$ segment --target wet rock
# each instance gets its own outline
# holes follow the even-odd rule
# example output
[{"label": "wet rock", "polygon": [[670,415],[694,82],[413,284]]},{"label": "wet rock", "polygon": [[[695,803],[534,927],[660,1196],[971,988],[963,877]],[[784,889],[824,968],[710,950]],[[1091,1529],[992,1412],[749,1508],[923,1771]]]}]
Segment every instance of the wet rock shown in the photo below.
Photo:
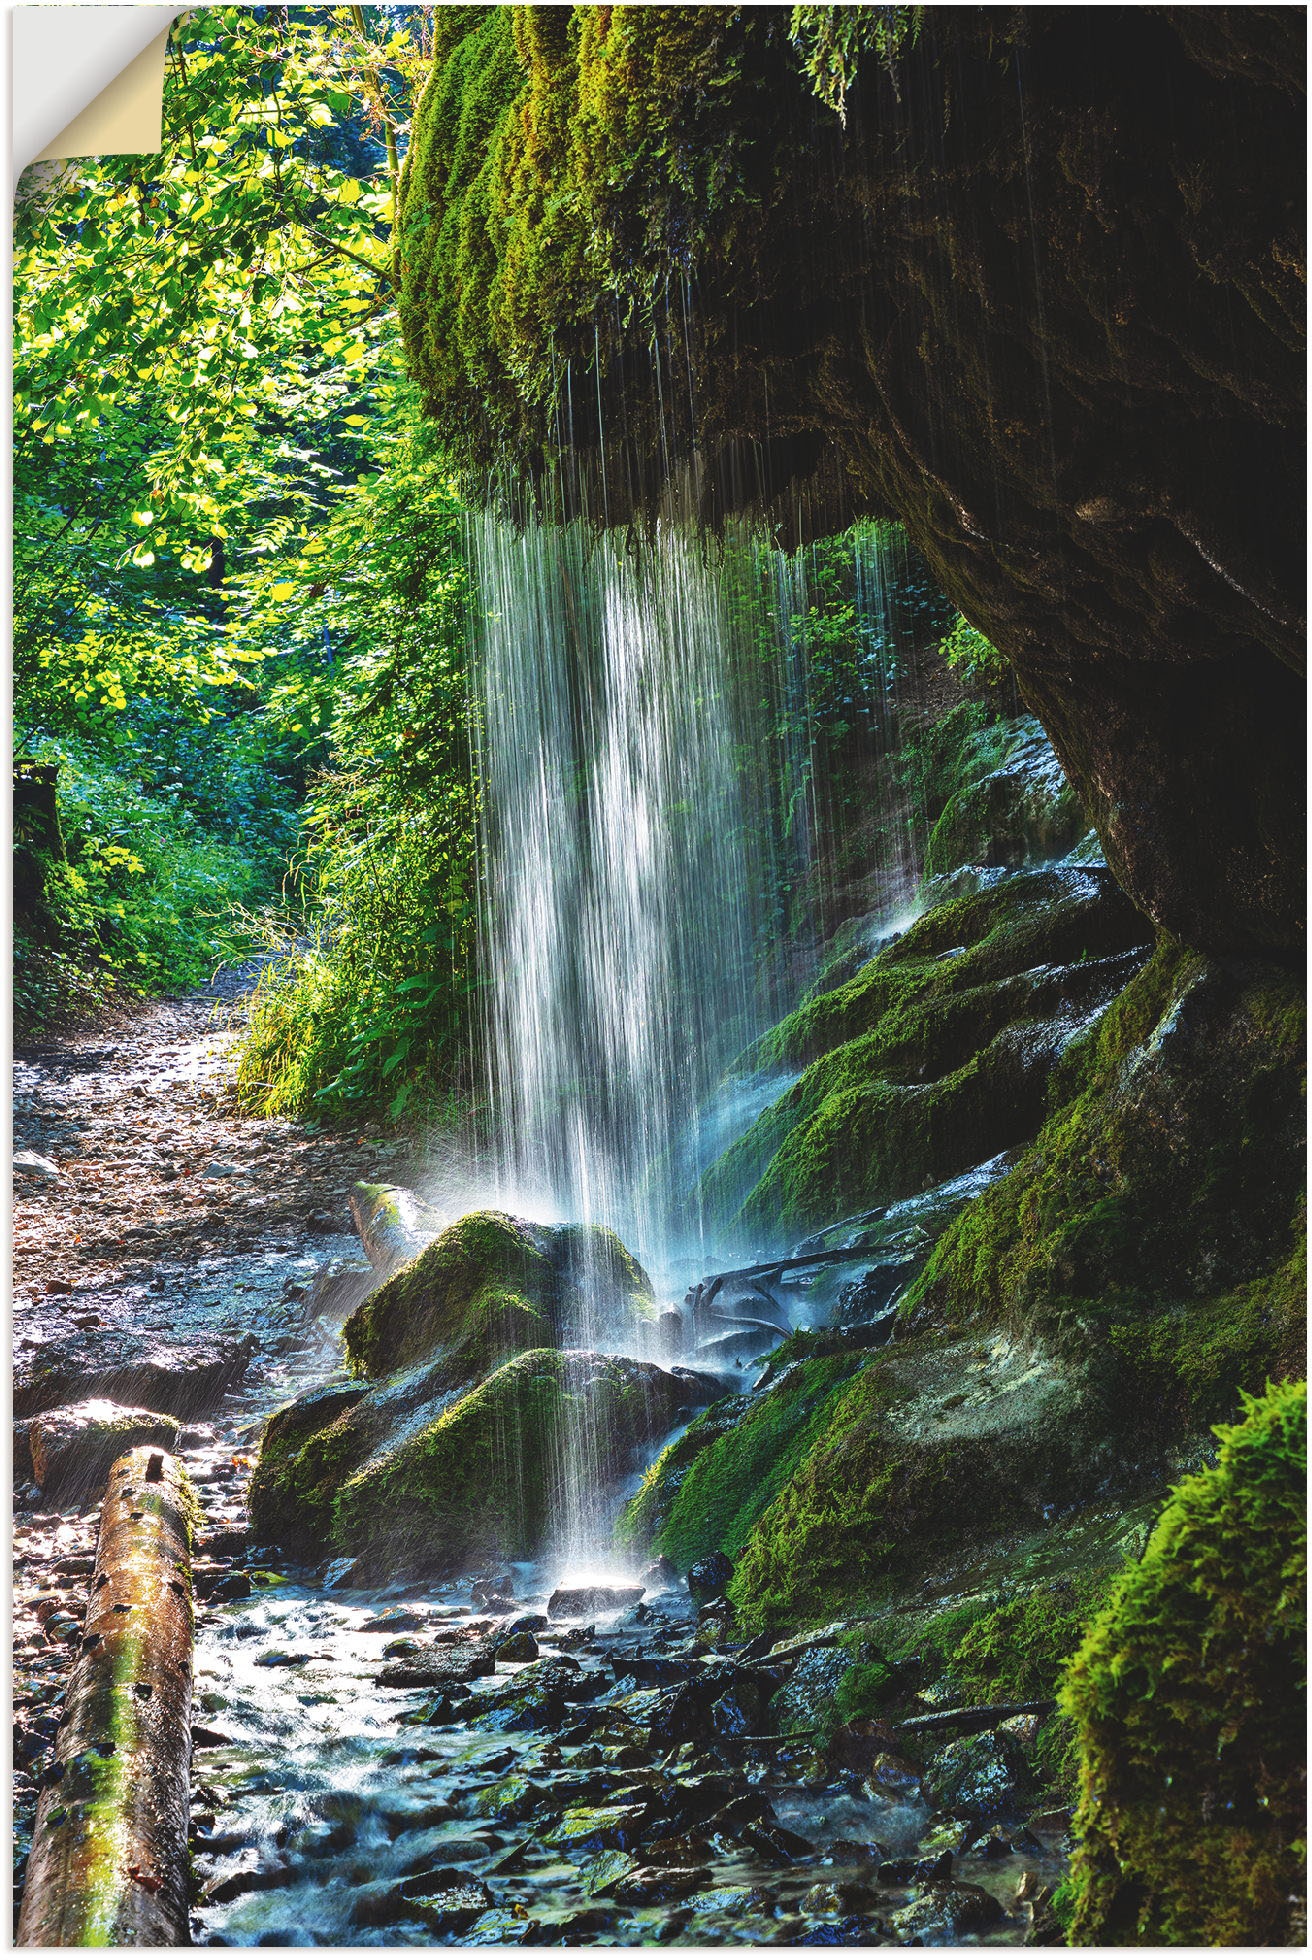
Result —
[{"label": "wet rock", "polygon": [[604,1807],[580,1807],[566,1810],[555,1828],[547,1834],[544,1841],[578,1863],[599,1852],[609,1850],[629,1851],[637,1847],[651,1818],[650,1806],[633,1804]]},{"label": "wet rock", "polygon": [[16,1417],[33,1416],[96,1397],[181,1417],[204,1414],[217,1407],[225,1393],[242,1379],[257,1345],[253,1335],[230,1341],[198,1337],[143,1343],[140,1334],[109,1332],[64,1335],[15,1356],[13,1409]]},{"label": "wet rock", "polygon": [[30,1420],[12,1422],[12,1462],[15,1481],[21,1482],[32,1478],[33,1472],[30,1443]]},{"label": "wet rock", "polygon": [[937,1809],[983,1816],[994,1816],[1013,1806],[1016,1798],[1016,1778],[1019,1765],[1015,1746],[996,1733],[987,1731],[949,1744],[926,1761],[922,1775],[925,1798]]},{"label": "wet rock", "polygon": [[543,1930],[540,1922],[530,1917],[526,1908],[519,1906],[509,1909],[494,1909],[483,1914],[463,1932],[463,1944],[470,1947],[490,1946],[497,1947],[526,1944],[541,1944]]},{"label": "wet rock", "polygon": [[914,1936],[931,1943],[943,1943],[943,1937],[958,1941],[964,1937],[985,1932],[1001,1923],[1007,1917],[1000,1902],[983,1887],[955,1882],[930,1887],[911,1904],[892,1915],[891,1925],[903,1942]]},{"label": "wet rock", "polygon": [[866,1909],[873,1903],[875,1895],[869,1887],[858,1883],[822,1881],[810,1887],[801,1900],[801,1910],[814,1917],[825,1916],[846,1916]]},{"label": "wet rock", "polygon": [[342,1259],[329,1262],[315,1273],[308,1293],[308,1312],[339,1326],[359,1307],[377,1281],[374,1269],[366,1260]]},{"label": "wet rock", "polygon": [[544,1800],[546,1793],[542,1786],[533,1782],[526,1775],[513,1775],[502,1779],[473,1798],[473,1808],[475,1814],[497,1823],[517,1823],[527,1821]]},{"label": "wet rock", "polygon": [[695,1602],[701,1605],[721,1596],[733,1575],[733,1564],[723,1552],[717,1551],[696,1562],[688,1572],[686,1581],[688,1590]]},{"label": "wet rock", "polygon": [[509,1632],[494,1642],[494,1652],[497,1662],[531,1662],[539,1658],[539,1647],[532,1633],[522,1630],[517,1632]]},{"label": "wet rock", "polygon": [[683,1899],[707,1883],[711,1875],[709,1868],[690,1871],[641,1867],[616,1882],[610,1890],[617,1904],[638,1907],[663,1904]]},{"label": "wet rock", "polygon": [[656,1594],[683,1589],[683,1581],[676,1567],[662,1554],[645,1568],[640,1575],[641,1582],[647,1593]]},{"label": "wet rock", "polygon": [[773,1698],[772,1711],[781,1731],[806,1730],[828,1725],[834,1720],[835,1698],[839,1688],[854,1664],[851,1656],[838,1647],[825,1644],[802,1652],[787,1683]]},{"label": "wet rock", "polygon": [[176,1417],[99,1399],[93,1399],[44,1412],[31,1421],[29,1436],[33,1474],[46,1499],[66,1497],[80,1493],[99,1494],[118,1455],[139,1445],[156,1445],[172,1452],[177,1446],[179,1424]]},{"label": "wet rock", "polygon": [[582,1620],[590,1615],[621,1611],[641,1600],[645,1588],[639,1585],[622,1587],[604,1586],[557,1588],[549,1597],[547,1610],[550,1620]]},{"label": "wet rock", "polygon": [[429,1615],[412,1607],[398,1606],[389,1607],[371,1615],[362,1622],[360,1628],[361,1632],[390,1632],[397,1633],[420,1631],[429,1625]]},{"label": "wet rock", "polygon": [[471,1883],[416,1894],[411,1888],[420,1885],[421,1880],[408,1880],[403,1883],[402,1889],[412,1907],[431,1933],[440,1936],[462,1932],[495,1904],[491,1891],[481,1883]]},{"label": "wet rock", "polygon": [[391,1662],[382,1668],[378,1676],[379,1686],[405,1688],[443,1686],[468,1682],[493,1672],[497,1658],[490,1641],[464,1641],[454,1645],[430,1645],[418,1648],[414,1654]]},{"label": "wet rock", "polygon": [[863,1947],[892,1944],[883,1921],[877,1917],[851,1916],[838,1921],[822,1923],[799,1933],[787,1935],[787,1942],[802,1947],[825,1945],[848,1947]]}]

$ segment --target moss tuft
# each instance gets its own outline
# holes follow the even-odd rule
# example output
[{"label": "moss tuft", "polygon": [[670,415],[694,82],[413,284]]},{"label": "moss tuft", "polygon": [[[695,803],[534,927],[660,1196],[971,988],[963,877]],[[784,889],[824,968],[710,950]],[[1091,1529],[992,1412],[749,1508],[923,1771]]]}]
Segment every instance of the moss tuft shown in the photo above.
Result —
[{"label": "moss tuft", "polygon": [[1292,1901],[1303,1892],[1303,1710],[1305,1689],[1306,1389],[1291,1382],[1245,1402],[1244,1420],[1223,1430],[1217,1465],[1182,1482],[1169,1499],[1141,1561],[1128,1569],[1067,1672],[1061,1700],[1076,1729],[1081,1793],[1076,1820],[1078,1847],[1064,1898],[1073,1943],[1111,1945],[1266,1946],[1290,1941]]}]

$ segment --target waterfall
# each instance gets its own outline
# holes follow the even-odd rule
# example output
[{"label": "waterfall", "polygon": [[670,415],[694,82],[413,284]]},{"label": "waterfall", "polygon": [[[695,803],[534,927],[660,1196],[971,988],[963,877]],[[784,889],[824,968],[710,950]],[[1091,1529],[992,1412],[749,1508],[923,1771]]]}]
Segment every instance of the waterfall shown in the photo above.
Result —
[{"label": "waterfall", "polygon": [[737,707],[733,628],[714,551],[668,527],[641,541],[569,526],[516,530],[484,517],[472,526],[480,618],[478,758],[484,802],[485,971],[491,976],[486,1044],[500,1202],[529,1216],[608,1224],[669,1284],[675,1268],[705,1257],[704,1224],[694,1211],[685,1153],[691,1123],[733,1055],[759,1030],[761,1002],[755,976],[762,845],[740,758],[746,736]]},{"label": "waterfall", "polygon": [[[786,554],[744,529],[715,544],[671,523],[640,537],[559,524],[511,527],[486,514],[469,522],[474,591],[475,745],[481,792],[486,1081],[495,1203],[529,1219],[610,1226],[648,1268],[665,1300],[676,1299],[729,1251],[699,1207],[699,1172],[781,1091],[779,1078],[723,1079],[736,1056],[791,1007],[816,973],[823,937],[837,918],[876,935],[912,889],[918,860],[891,761],[902,735],[897,693],[903,635],[888,593],[886,534],[872,525],[811,551]],[[595,1438],[584,1432],[586,1398],[570,1396],[556,1444],[552,1503],[556,1560],[576,1577],[607,1538]],[[855,882],[833,851],[852,826],[855,796],[867,864]],[[614,1332],[588,1311],[586,1278],[580,1346],[614,1347]],[[847,803],[832,804],[835,755]],[[515,1475],[515,1439],[505,1438],[506,1474]]]}]

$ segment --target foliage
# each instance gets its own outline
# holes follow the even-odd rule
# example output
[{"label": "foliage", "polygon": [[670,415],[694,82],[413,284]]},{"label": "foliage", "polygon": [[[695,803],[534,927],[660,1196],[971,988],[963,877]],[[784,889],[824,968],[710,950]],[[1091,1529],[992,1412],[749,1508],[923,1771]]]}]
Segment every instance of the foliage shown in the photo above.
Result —
[{"label": "foliage", "polygon": [[1009,673],[1005,660],[982,634],[958,612],[951,629],[940,643],[940,651],[943,657],[965,682],[989,690],[1002,685]]},{"label": "foliage", "polygon": [[1128,1567],[1067,1671],[1061,1701],[1076,1727],[1081,1793],[1076,1819],[1077,1849],[1064,1900],[1073,1943],[1111,1945],[1267,1946],[1291,1939],[1290,1907],[1303,1886],[1304,1824],[1302,1725],[1306,1668],[1306,1387],[1291,1383],[1244,1400],[1242,1421],[1217,1431],[1221,1445],[1217,1464],[1176,1486],[1140,1561]]},{"label": "foliage", "polygon": [[186,787],[174,780],[142,780],[139,756],[128,746],[108,760],[83,742],[41,743],[38,760],[58,763],[64,858],[42,856],[41,929],[17,934],[14,1005],[20,1029],[39,1027],[73,1009],[93,1009],[113,993],[166,991],[202,985],[221,963],[244,955],[252,942],[232,907],[257,898],[288,839],[285,813],[274,808],[262,830],[242,830],[240,804],[226,833],[199,820]]},{"label": "foliage", "polygon": [[[308,944],[267,973],[257,992],[237,1077],[246,1104],[266,1112],[344,1105],[432,1117],[466,1071],[468,1030],[474,992],[476,788],[472,779],[466,701],[465,611],[468,588],[462,510],[430,430],[405,429],[391,442],[381,474],[345,495],[315,541],[324,546],[267,600],[284,613],[283,631],[304,656],[271,694],[270,709],[296,735],[326,719],[334,762],[311,785],[298,892],[310,927]],[[311,664],[313,640],[323,634],[335,652],[328,672]],[[326,560],[334,583],[322,589]]]},{"label": "foliage", "polygon": [[923,7],[892,5],[795,5],[790,19],[790,36],[802,57],[802,66],[820,100],[846,122],[846,95],[854,82],[862,55],[870,51],[877,55],[896,84],[896,57],[903,48],[914,44],[920,28]]}]

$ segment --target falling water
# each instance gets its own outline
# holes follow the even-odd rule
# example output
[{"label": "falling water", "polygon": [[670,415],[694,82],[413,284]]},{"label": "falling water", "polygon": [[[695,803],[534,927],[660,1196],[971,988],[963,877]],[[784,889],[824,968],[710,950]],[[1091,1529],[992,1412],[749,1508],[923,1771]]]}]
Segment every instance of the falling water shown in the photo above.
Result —
[{"label": "falling water", "polygon": [[[510,527],[484,515],[470,524],[476,590],[477,748],[483,803],[484,969],[489,977],[486,1048],[497,1202],[526,1218],[611,1226],[649,1269],[667,1301],[711,1268],[725,1249],[698,1208],[698,1175],[709,1138],[723,1148],[780,1085],[739,1080],[723,1093],[725,1070],[813,979],[828,900],[821,891],[825,836],[851,820],[818,797],[812,568],[807,552],[785,554],[744,530],[715,545],[672,524],[640,537],[569,526]],[[869,804],[882,834],[901,823],[889,762],[898,737],[896,630],[887,603],[881,535],[869,526],[844,544],[850,607],[845,696],[821,710],[875,757]],[[568,1433],[570,1414],[554,1471],[558,1545],[575,1566],[596,1543],[596,1436]],[[876,921],[904,900],[913,852],[895,836],[873,886]],[[615,1331],[586,1306],[577,1341],[614,1350]]]},{"label": "falling water", "polygon": [[688,1125],[732,1056],[757,1030],[754,900],[760,880],[737,754],[730,627],[712,559],[701,546],[666,529],[644,544],[572,528],[513,531],[485,518],[475,529],[482,622],[480,767],[484,794],[487,964],[492,979],[488,1049],[502,1199],[531,1216],[611,1225],[664,1279],[679,1256],[702,1256],[702,1226],[679,1173]]}]

